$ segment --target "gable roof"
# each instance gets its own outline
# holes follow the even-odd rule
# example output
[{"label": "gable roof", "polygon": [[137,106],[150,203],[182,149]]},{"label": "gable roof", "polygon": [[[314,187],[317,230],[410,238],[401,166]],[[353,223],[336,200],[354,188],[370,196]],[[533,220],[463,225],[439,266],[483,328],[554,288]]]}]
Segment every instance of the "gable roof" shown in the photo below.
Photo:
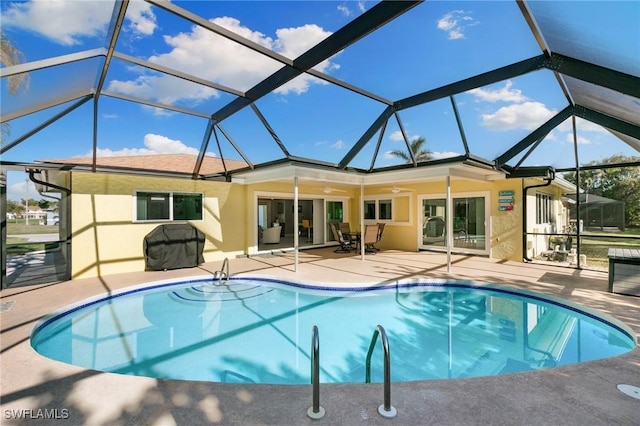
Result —
[{"label": "gable roof", "polygon": [[[96,157],[96,168],[102,171],[128,171],[132,170],[155,171],[189,175],[193,174],[198,156],[189,154],[159,154],[155,155]],[[247,168],[246,162],[236,160],[222,159],[211,156],[203,156],[199,175],[221,175],[229,171]],[[80,170],[85,170],[93,164],[93,157],[79,158],[40,160],[36,163],[48,166],[58,165],[63,169],[72,170],[76,168]]]}]

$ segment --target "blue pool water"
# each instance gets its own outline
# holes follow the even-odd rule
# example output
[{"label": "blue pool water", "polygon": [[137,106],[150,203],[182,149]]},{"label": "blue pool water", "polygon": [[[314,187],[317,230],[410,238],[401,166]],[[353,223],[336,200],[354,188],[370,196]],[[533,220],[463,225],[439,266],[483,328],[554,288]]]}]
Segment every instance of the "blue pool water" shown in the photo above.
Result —
[{"label": "blue pool water", "polygon": [[[284,384],[310,383],[311,330],[317,324],[320,338],[320,382],[364,382],[365,359],[376,325],[384,326],[389,340],[392,382],[482,376],[526,371],[615,356],[635,348],[635,338],[627,327],[615,320],[546,296],[495,286],[476,286],[471,283],[405,282],[382,288],[321,289],[264,278],[231,278],[226,285],[217,285],[210,277],[178,282],[158,282],[87,301],[44,318],[32,332],[32,346],[38,353],[53,359],[96,370],[160,378],[209,381]],[[381,346],[379,339],[372,360],[371,381],[381,381],[383,372]]]}]

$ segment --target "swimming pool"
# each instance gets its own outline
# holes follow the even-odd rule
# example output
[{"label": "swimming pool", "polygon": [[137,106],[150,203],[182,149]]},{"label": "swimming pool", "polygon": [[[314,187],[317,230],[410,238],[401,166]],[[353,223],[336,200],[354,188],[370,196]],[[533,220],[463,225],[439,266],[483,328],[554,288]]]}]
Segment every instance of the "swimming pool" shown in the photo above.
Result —
[{"label": "swimming pool", "polygon": [[[389,340],[392,382],[485,376],[540,369],[615,356],[632,350],[636,344],[634,334],[622,323],[566,301],[506,287],[477,285],[473,283],[440,281],[428,282],[407,280],[380,287],[321,288],[264,277],[232,277],[226,285],[218,285],[210,276],[177,281],[161,281],[90,299],[43,318],[33,330],[31,344],[38,353],[53,359],[87,368],[118,373],[170,379],[279,384],[306,384],[310,382],[311,328],[317,324],[320,337],[320,382],[364,382],[365,359],[376,325],[383,325]],[[372,382],[382,382],[382,358],[379,342],[372,363]]]}]

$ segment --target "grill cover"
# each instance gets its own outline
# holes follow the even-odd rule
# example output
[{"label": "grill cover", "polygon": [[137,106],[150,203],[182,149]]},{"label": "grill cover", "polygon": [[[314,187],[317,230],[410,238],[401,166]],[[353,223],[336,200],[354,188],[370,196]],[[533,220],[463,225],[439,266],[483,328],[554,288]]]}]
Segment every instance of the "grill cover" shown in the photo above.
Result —
[{"label": "grill cover", "polygon": [[204,263],[203,250],[205,239],[204,233],[193,226],[189,224],[167,224],[159,226],[145,236],[144,241],[145,265],[145,270],[164,270],[184,268],[197,266]]}]

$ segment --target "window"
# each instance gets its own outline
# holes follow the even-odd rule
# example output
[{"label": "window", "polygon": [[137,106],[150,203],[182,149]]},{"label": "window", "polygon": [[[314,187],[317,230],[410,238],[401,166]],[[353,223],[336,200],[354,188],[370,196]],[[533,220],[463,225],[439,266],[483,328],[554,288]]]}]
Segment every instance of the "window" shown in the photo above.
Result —
[{"label": "window", "polygon": [[160,221],[183,220],[202,220],[203,216],[202,205],[202,194],[194,193],[149,192],[140,191],[135,193],[135,198],[136,212],[135,216],[137,221]]},{"label": "window", "polygon": [[542,194],[538,193],[540,194],[536,194],[536,224],[544,224],[551,223],[552,213],[552,200],[551,195],[547,194]]},{"label": "window", "polygon": [[364,219],[367,220],[375,220],[376,218],[376,201],[374,200],[365,200],[364,203]]},{"label": "window", "polygon": [[392,200],[388,199],[389,200],[380,200],[379,203],[379,210],[378,219],[381,220],[391,220],[392,218]]},{"label": "window", "polygon": [[364,200],[364,220],[386,220],[391,221],[392,217],[393,199],[386,199],[384,200]]}]

